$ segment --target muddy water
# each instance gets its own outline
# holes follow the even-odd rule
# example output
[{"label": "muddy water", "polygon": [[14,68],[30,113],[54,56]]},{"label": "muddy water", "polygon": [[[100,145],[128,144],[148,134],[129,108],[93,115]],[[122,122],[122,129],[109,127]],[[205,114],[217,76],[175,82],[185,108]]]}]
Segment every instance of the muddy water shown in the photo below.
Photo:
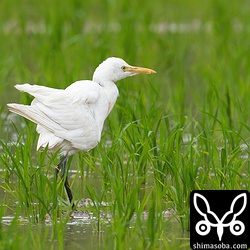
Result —
[{"label": "muddy water", "polygon": [[[94,217],[89,217],[85,215],[76,218],[72,217],[68,222],[64,230],[62,242],[60,242],[56,239],[52,241],[53,228],[52,224],[49,222],[46,223],[33,225],[23,218],[18,225],[19,229],[15,229],[15,232],[19,230],[21,235],[31,231],[30,235],[36,237],[38,241],[45,241],[41,244],[50,249],[59,249],[72,250],[70,249],[78,250],[82,249],[86,250],[103,249],[114,249],[114,242],[111,236],[111,232],[108,224],[103,226],[101,231],[97,232],[95,228],[97,222]],[[165,231],[169,242],[169,246],[173,249],[177,249],[177,246],[183,245],[182,249],[190,249],[188,245],[189,244],[188,233],[183,233],[177,223],[171,222],[168,226]],[[8,216],[2,218],[2,228],[3,232],[8,231],[12,221],[13,220],[13,216]],[[24,248],[28,245],[24,243]],[[130,249],[134,249],[132,245]]]},{"label": "muddy water", "polygon": [[[105,212],[101,212],[101,226],[98,231],[98,220],[91,211],[91,199],[83,199],[81,203],[83,207],[87,205],[89,206],[87,210],[82,209],[72,213],[67,221],[67,224],[62,226],[62,229],[58,229],[61,225],[55,226],[52,222],[49,215],[44,222],[36,224],[29,221],[25,214],[21,214],[18,218],[18,222],[15,226],[14,232],[17,233],[24,234],[23,238],[27,238],[27,232],[32,232],[30,236],[36,238],[40,242],[45,241],[44,245],[50,249],[72,249],[76,250],[84,249],[88,250],[101,249],[114,249],[114,238],[112,237],[111,222],[110,224],[111,216]],[[3,232],[8,232],[13,225],[12,224],[15,219],[15,210],[18,205],[15,199],[12,197],[1,188],[0,189],[0,204],[13,204],[12,208],[9,209],[5,208],[5,213],[3,214],[1,223]],[[168,223],[164,233],[169,240],[170,245],[176,246],[184,243],[186,246],[181,249],[189,249],[188,244],[188,233],[183,233],[179,222],[173,221]],[[98,174],[92,174],[88,181],[92,186],[97,185],[96,189],[101,181],[100,175],[98,178]],[[61,230],[63,230],[62,236],[62,240],[60,243],[56,235]],[[72,170],[69,174],[71,181],[76,172],[76,170]],[[0,185],[4,185],[4,181],[1,173],[0,178]],[[167,218],[171,212],[165,211],[164,217]],[[131,230],[133,230],[133,225],[135,218],[131,222]],[[147,212],[143,213],[144,218],[147,219]],[[55,236],[54,241],[52,236],[54,232]],[[82,182],[82,178],[77,181]],[[104,206],[109,204],[101,204]]]}]

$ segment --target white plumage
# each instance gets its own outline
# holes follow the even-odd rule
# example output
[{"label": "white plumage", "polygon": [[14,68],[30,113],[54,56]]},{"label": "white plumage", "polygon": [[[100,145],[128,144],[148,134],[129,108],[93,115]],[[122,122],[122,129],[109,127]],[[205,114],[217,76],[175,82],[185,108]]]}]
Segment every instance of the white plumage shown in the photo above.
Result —
[{"label": "white plumage", "polygon": [[8,104],[10,111],[14,112],[32,121],[37,124],[37,131],[40,135],[38,140],[37,149],[44,149],[48,145],[48,150],[53,152],[61,148],[61,153],[64,155],[71,155],[80,150],[87,151],[95,147],[100,139],[103,123],[108,114],[108,110],[109,102],[113,101],[117,98],[118,92],[113,94],[112,99],[107,97],[107,95],[101,86],[95,82],[87,81],[79,81],[74,83],[64,90],[50,89],[50,88],[34,85],[25,84],[15,86],[18,90],[26,92],[34,96],[35,97],[30,106],[18,104]]},{"label": "white plumage", "polygon": [[152,70],[143,68],[129,66],[126,62],[118,58],[109,58],[98,66],[94,73],[92,81],[86,80],[78,81],[72,84],[65,89],[56,89],[42,86],[26,84],[14,86],[21,91],[26,92],[35,97],[30,105],[12,104],[8,104],[9,110],[22,116],[32,121],[37,124],[37,132],[40,134],[36,150],[43,149],[48,145],[48,150],[53,152],[61,149],[62,155],[71,155],[80,150],[89,151],[97,145],[100,139],[104,121],[112,109],[115,103],[119,93],[117,88],[114,82],[129,76],[141,73],[156,73]]},{"label": "white plumage", "polygon": [[66,158],[58,165],[58,172],[62,164],[65,168],[67,157],[79,151],[88,151],[95,147],[100,140],[104,122],[114,105],[119,94],[117,87],[114,82],[127,77],[142,73],[146,74],[157,73],[150,69],[130,66],[123,59],[111,57],[107,59],[97,67],[94,73],[92,81],[88,80],[84,80],[78,81],[72,84],[65,89],[56,89],[42,86],[26,84],[14,86],[19,90],[28,93],[34,97],[31,105],[13,104],[7,104],[9,110],[26,118],[37,124],[37,131],[39,135],[37,150],[44,149],[47,145],[49,151],[54,152],[60,149],[61,154]]}]

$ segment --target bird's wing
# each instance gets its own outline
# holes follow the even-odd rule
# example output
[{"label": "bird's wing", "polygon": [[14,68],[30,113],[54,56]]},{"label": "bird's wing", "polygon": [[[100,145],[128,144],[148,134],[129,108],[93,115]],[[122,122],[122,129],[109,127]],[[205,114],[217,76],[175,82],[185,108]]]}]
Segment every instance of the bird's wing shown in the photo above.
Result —
[{"label": "bird's wing", "polygon": [[36,98],[40,100],[46,98],[51,95],[58,94],[64,90],[60,89],[57,89],[43,86],[37,85],[31,85],[27,83],[23,84],[19,84],[15,85],[15,88],[22,92],[24,92],[28,93]]},{"label": "bird's wing", "polygon": [[56,92],[42,99],[35,98],[30,106],[17,104],[9,104],[8,106],[11,111],[23,116],[50,131],[55,135],[71,142],[74,147],[85,150],[89,148],[88,150],[95,146],[98,142],[100,138],[101,132],[95,117],[95,108],[98,108],[100,100],[102,105],[107,106],[106,109],[108,109],[108,104],[105,104],[105,97],[104,97],[100,86],[90,81],[81,81],[73,84],[65,90],[58,92]]}]

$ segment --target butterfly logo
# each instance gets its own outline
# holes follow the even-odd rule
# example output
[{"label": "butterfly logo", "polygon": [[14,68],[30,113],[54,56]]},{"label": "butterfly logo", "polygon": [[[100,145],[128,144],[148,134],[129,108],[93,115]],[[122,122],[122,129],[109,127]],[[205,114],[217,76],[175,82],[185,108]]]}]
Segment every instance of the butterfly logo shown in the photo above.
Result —
[{"label": "butterfly logo", "polygon": [[[202,236],[208,235],[212,227],[217,228],[217,234],[220,242],[221,242],[225,227],[229,227],[231,233],[236,236],[243,234],[245,230],[245,226],[242,221],[236,219],[243,212],[246,207],[247,203],[247,194],[243,193],[236,196],[231,203],[230,210],[225,213],[220,220],[214,212],[210,210],[210,206],[206,198],[202,195],[195,192],[193,200],[194,206],[196,210],[204,219],[199,221],[196,225],[195,229],[198,234]],[[239,208],[240,203],[243,198],[243,205]],[[201,206],[199,208],[198,202]]]}]

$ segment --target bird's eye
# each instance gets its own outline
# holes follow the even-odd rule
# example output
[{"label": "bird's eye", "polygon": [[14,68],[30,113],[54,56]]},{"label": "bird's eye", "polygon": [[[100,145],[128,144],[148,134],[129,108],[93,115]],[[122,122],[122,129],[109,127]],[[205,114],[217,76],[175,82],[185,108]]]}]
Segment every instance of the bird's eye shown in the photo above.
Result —
[{"label": "bird's eye", "polygon": [[124,72],[126,68],[126,66],[123,66],[121,68]]}]

